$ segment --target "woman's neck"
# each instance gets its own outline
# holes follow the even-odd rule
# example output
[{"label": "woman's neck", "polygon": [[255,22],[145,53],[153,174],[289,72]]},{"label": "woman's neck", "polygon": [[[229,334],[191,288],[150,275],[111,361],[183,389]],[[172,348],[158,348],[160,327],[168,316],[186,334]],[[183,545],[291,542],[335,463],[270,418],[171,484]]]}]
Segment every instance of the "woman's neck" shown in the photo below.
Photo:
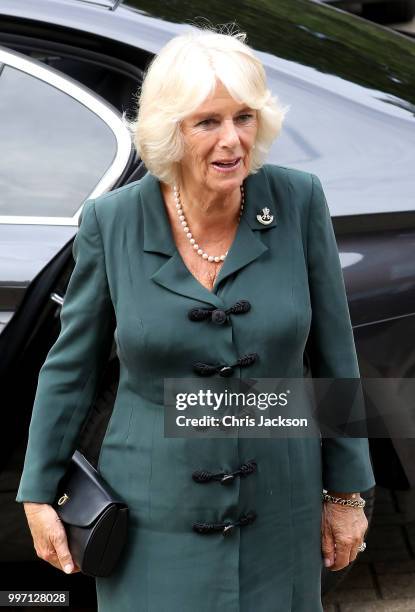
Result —
[{"label": "woman's neck", "polygon": [[[190,186],[180,185],[180,200],[187,221],[192,230],[197,234],[203,233],[205,235],[214,234],[228,234],[230,229],[238,222],[241,203],[241,191],[239,187],[231,192],[224,194],[219,194],[205,190],[191,188]],[[163,183],[162,190],[166,202],[174,203],[173,191],[171,187]]]}]

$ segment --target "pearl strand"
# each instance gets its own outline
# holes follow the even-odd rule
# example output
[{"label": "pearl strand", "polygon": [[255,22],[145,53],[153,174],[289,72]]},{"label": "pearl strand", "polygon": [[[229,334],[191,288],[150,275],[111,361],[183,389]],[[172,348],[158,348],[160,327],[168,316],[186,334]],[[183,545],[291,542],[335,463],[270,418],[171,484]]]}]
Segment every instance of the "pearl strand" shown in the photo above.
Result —
[{"label": "pearl strand", "polygon": [[[179,218],[179,220],[188,239],[196,253],[204,259],[210,262],[218,263],[225,260],[228,253],[227,250],[224,255],[216,256],[208,255],[199,245],[194,238],[187,223],[182,206],[180,198],[180,191],[176,184],[173,187],[176,208]],[[238,223],[241,218],[244,206],[244,188],[242,183],[240,187],[241,191],[241,203],[238,221]]]}]

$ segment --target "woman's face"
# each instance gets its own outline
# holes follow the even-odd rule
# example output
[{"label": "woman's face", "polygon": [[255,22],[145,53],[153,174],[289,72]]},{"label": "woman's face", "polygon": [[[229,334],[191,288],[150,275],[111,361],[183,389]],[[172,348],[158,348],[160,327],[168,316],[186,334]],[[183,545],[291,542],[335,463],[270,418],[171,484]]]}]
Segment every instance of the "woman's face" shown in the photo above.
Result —
[{"label": "woman's face", "polygon": [[214,94],[198,107],[195,112],[182,121],[182,131],[185,144],[185,154],[180,163],[183,180],[187,185],[191,184],[193,188],[198,188],[225,195],[238,188],[249,172],[252,150],[257,134],[257,112],[244,104],[240,104],[233,99],[221,82],[218,82]]}]

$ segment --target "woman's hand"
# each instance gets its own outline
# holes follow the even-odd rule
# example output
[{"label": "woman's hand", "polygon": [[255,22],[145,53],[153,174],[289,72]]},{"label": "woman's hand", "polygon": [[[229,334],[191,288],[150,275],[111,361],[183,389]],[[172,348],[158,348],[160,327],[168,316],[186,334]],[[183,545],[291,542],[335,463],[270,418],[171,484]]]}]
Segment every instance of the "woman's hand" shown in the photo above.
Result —
[{"label": "woman's hand", "polygon": [[350,563],[356,559],[358,553],[358,549],[364,541],[364,537],[368,527],[368,522],[364,512],[363,508],[352,507],[330,502],[324,502],[323,506],[321,527],[322,543],[322,550],[326,566],[332,571],[337,571],[344,568]]},{"label": "woman's hand", "polygon": [[68,573],[75,573],[80,571],[79,567],[75,564],[69,551],[65,529],[58,515],[52,506],[48,504],[29,502],[24,502],[24,508],[25,512],[34,543],[34,547],[38,556],[55,567]]}]

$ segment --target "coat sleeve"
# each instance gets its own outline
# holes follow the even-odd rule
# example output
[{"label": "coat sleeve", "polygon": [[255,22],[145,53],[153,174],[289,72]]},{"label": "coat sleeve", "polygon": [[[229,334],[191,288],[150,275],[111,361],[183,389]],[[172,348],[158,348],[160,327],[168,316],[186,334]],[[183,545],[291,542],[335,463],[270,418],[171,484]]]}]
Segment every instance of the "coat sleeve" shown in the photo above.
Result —
[{"label": "coat sleeve", "polygon": [[115,326],[115,317],[107,280],[103,248],[93,200],[87,200],[84,205],[80,226],[74,241],[72,250],[75,261],[75,266],[69,281],[60,316],[61,326],[60,334],[50,350],[40,371],[30,426],[24,466],[16,499],[17,503],[27,501],[49,503],[54,501],[58,483],[66,470],[77,444],[77,439],[94,398],[100,376],[109,357]]},{"label": "coat sleeve", "polygon": [[[312,311],[312,322],[306,349],[310,361],[311,373],[314,378],[360,378],[359,369],[341,265],[330,213],[321,183],[317,176],[312,175],[312,189],[309,210],[307,237],[307,250],[309,285]],[[368,440],[364,438],[322,438],[323,487],[328,490],[343,492],[364,491],[376,485],[370,458]]]}]

